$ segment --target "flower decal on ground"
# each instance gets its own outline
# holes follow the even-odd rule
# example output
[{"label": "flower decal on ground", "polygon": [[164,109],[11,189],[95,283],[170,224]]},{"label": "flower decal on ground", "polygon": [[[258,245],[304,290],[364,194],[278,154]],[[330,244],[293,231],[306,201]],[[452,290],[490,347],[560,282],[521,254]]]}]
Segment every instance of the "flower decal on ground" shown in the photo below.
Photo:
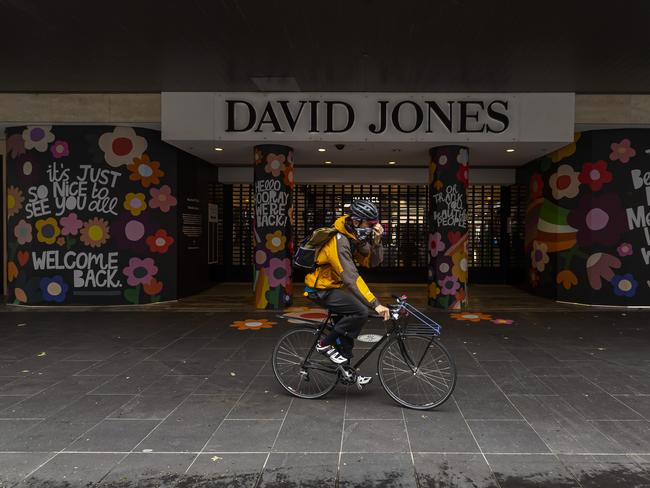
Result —
[{"label": "flower decal on ground", "polygon": [[271,174],[275,177],[277,177],[284,171],[285,167],[285,163],[286,159],[284,155],[271,153],[267,155],[265,168],[265,172]]},{"label": "flower decal on ground", "polygon": [[498,325],[510,325],[514,323],[514,320],[510,319],[497,318],[490,321],[493,322],[491,323]]},{"label": "flower decal on ground", "polygon": [[630,159],[636,155],[635,149],[631,147],[631,143],[629,139],[625,138],[621,142],[617,143],[612,143],[610,146],[612,152],[609,154],[609,159],[613,161],[619,161],[622,163],[628,163]]},{"label": "flower decal on ground", "polygon": [[464,252],[457,252],[453,254],[452,259],[453,264],[452,269],[452,274],[457,277],[460,282],[463,283],[467,282],[468,274],[468,263],[467,254]]},{"label": "flower decal on ground", "polygon": [[80,231],[80,240],[86,245],[93,248],[98,248],[105,244],[110,237],[110,231],[109,224],[105,219],[95,217],[84,223]]},{"label": "flower decal on ground", "polygon": [[532,201],[541,197],[543,192],[544,184],[543,177],[538,173],[532,174],[529,184],[529,189]]},{"label": "flower decal on ground", "polygon": [[458,280],[457,276],[448,275],[437,281],[441,290],[442,295],[455,295],[459,289],[461,285]]},{"label": "flower decal on ground", "polygon": [[479,312],[464,312],[462,313],[454,313],[450,314],[450,317],[456,320],[462,321],[479,322],[482,320],[493,320],[491,315]]},{"label": "flower decal on ground", "polygon": [[55,218],[51,217],[45,219],[40,219],[36,221],[35,226],[37,233],[37,241],[47,244],[54,244],[54,243],[60,234],[60,229]]},{"label": "flower decal on ground", "polygon": [[15,227],[14,230],[14,236],[16,237],[18,244],[23,245],[32,242],[32,228],[31,224],[27,222],[22,218]]},{"label": "flower decal on ground", "polygon": [[149,200],[149,204],[150,208],[155,209],[159,209],[163,212],[166,213],[170,211],[172,207],[176,206],[178,200],[171,193],[171,189],[168,185],[164,185],[158,189],[156,188],[151,188],[150,191],[151,199]]},{"label": "flower decal on ground", "polygon": [[138,136],[133,128],[129,127],[115,127],[113,131],[102,134],[99,139],[98,143],[100,148],[104,153],[105,160],[111,167],[117,167],[131,163],[136,157],[140,157],[146,150],[148,145],[147,141],[144,137]]},{"label": "flower decal on ground", "polygon": [[125,199],[123,203],[123,207],[127,210],[134,216],[138,216],[148,207],[145,200],[146,196],[142,193],[126,193]]},{"label": "flower decal on ground", "polygon": [[282,231],[279,230],[272,233],[268,233],[265,237],[266,243],[266,248],[273,253],[279,252],[285,248],[286,240],[286,236],[282,235]]},{"label": "flower decal on ground", "polygon": [[617,257],[604,253],[594,253],[587,259],[586,266],[588,281],[592,289],[596,290],[600,290],[602,286],[602,280],[610,282],[613,278],[615,274],[613,270],[621,267],[622,263]]},{"label": "flower decal on ground", "polygon": [[51,132],[52,126],[29,126],[22,132],[22,137],[24,141],[24,146],[26,150],[34,149],[40,152],[44,152],[47,150],[48,146],[55,138],[54,134]]},{"label": "flower decal on ground", "polygon": [[155,234],[147,237],[146,242],[149,247],[150,251],[154,253],[158,253],[162,254],[167,252],[169,248],[174,242],[174,238],[167,234],[167,233],[164,229],[160,229],[155,232]]},{"label": "flower decal on ground", "polygon": [[600,160],[594,163],[587,162],[583,165],[579,177],[579,181],[583,184],[588,185],[592,191],[598,191],[602,188],[604,184],[612,181],[613,177],[612,173],[607,170],[607,162]]},{"label": "flower decal on ground", "polygon": [[70,155],[69,149],[69,145],[66,141],[62,141],[56,140],[49,149],[53,157],[57,159]]},{"label": "flower decal on ground", "polygon": [[7,189],[7,215],[9,218],[15,215],[22,210],[23,206],[24,198],[22,191],[18,188],[14,186],[9,186]]},{"label": "flower decal on ground", "polygon": [[456,173],[456,177],[458,181],[462,183],[465,187],[467,187],[469,182],[468,175],[468,167],[466,166],[460,165]]},{"label": "flower decal on ground", "polygon": [[157,273],[158,269],[153,259],[151,258],[146,258],[142,259],[135,257],[130,258],[128,266],[123,269],[123,273],[127,278],[127,282],[130,286],[134,286],[142,284],[148,284]]},{"label": "flower decal on ground", "polygon": [[150,296],[154,296],[160,294],[163,288],[163,282],[156,279],[152,277],[148,283],[143,284],[143,289],[145,293]]},{"label": "flower decal on ground", "polygon": [[545,270],[545,265],[549,262],[548,249],[547,244],[542,242],[534,241],[533,244],[533,249],[531,252],[531,261],[532,265],[537,271],[541,272]]},{"label": "flower decal on ground", "polygon": [[132,162],[127,165],[127,168],[131,174],[129,176],[130,181],[140,181],[143,187],[147,188],[153,184],[157,186],[160,182],[160,178],[166,174],[160,169],[160,161],[151,161],[149,156],[147,154],[143,154],[142,156],[134,158]]},{"label": "flower decal on ground", "polygon": [[278,258],[271,258],[269,262],[268,271],[267,270],[269,285],[271,287],[282,286],[286,286],[289,281],[291,274],[291,261],[287,258],[282,259]]},{"label": "flower decal on ground", "polygon": [[440,233],[441,232],[429,233],[429,247],[430,253],[432,257],[437,257],[438,253],[444,251],[446,246]]},{"label": "flower decal on ground", "polygon": [[578,285],[578,280],[576,276],[572,271],[567,269],[568,270],[563,270],[558,273],[556,277],[556,283],[563,285],[564,289],[568,290],[572,287]]},{"label": "flower decal on ground", "polygon": [[567,218],[567,223],[577,230],[577,241],[579,245],[589,248],[595,244],[602,244],[606,246],[612,246],[620,240],[621,236],[627,230],[627,218],[618,195],[614,193],[604,194],[587,194],[582,196],[577,207],[571,210]]},{"label": "flower decal on ground", "polygon": [[239,330],[253,330],[268,329],[273,327],[273,325],[276,325],[276,322],[272,322],[266,319],[247,319],[243,320],[234,321],[230,326]]},{"label": "flower decal on ground", "polygon": [[66,284],[62,276],[57,275],[51,278],[42,278],[40,281],[40,288],[43,299],[48,302],[55,302],[60,303],[64,301],[69,288],[68,284]]},{"label": "flower decal on ground", "polygon": [[549,185],[551,189],[553,197],[557,200],[564,198],[573,198],[578,195],[580,186],[579,173],[576,171],[568,164],[559,165],[557,172],[551,175],[549,179]]},{"label": "flower decal on ground", "polygon": [[83,225],[83,221],[78,218],[76,213],[70,213],[68,216],[60,218],[61,230],[61,234],[65,236],[70,235],[77,235],[79,231]]},{"label": "flower decal on ground", "polygon": [[616,275],[612,278],[611,283],[613,287],[615,295],[620,296],[629,297],[633,297],[636,293],[638,283],[630,273],[622,275]]},{"label": "flower decal on ground", "polygon": [[617,248],[617,252],[619,256],[623,257],[625,256],[629,256],[633,254],[633,248],[631,244],[626,242],[620,244]]}]

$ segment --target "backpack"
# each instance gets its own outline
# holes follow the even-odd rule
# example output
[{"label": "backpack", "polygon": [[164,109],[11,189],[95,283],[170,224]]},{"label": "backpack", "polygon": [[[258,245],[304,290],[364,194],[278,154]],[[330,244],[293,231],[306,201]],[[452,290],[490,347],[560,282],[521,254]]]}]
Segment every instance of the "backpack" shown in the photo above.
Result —
[{"label": "backpack", "polygon": [[302,239],[299,244],[293,258],[293,262],[294,266],[312,271],[317,268],[316,261],[316,257],[319,251],[322,247],[332,236],[338,232],[334,227],[322,227],[317,229],[316,229],[308,236]]}]

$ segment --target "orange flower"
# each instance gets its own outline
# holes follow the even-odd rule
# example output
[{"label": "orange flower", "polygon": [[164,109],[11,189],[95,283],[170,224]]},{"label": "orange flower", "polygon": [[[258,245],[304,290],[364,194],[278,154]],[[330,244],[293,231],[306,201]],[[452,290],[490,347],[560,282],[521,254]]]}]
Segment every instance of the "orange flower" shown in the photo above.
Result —
[{"label": "orange flower", "polygon": [[462,313],[454,313],[450,314],[450,317],[456,320],[463,321],[478,322],[482,320],[491,320],[493,316],[479,312],[464,312]]},{"label": "orange flower", "polygon": [[434,299],[439,295],[441,290],[440,289],[435,282],[433,282],[429,284],[428,288],[428,292],[429,298]]},{"label": "orange flower", "polygon": [[276,324],[276,322],[271,322],[266,319],[246,319],[233,322],[230,326],[239,330],[256,330],[272,328],[272,326]]},{"label": "orange flower", "polygon": [[134,158],[132,163],[127,165],[127,168],[131,173],[128,178],[133,181],[140,181],[143,187],[147,188],[152,184],[158,185],[161,182],[159,178],[165,175],[163,171],[159,169],[160,165],[159,161],[151,161],[147,154],[141,154],[143,156]]},{"label": "orange flower", "polygon": [[11,282],[18,277],[18,270],[16,265],[13,261],[9,261],[7,265],[7,277],[9,282]]},{"label": "orange flower", "polygon": [[150,296],[157,295],[162,291],[163,287],[163,282],[159,281],[152,277],[149,283],[143,284],[143,288],[145,293]]},{"label": "orange flower", "polygon": [[563,270],[558,273],[556,277],[556,283],[561,284],[567,291],[573,286],[577,285],[578,280],[575,274],[570,270]]},{"label": "orange flower", "polygon": [[455,297],[457,301],[461,301],[465,300],[466,296],[466,293],[464,288],[462,288],[456,293]]},{"label": "orange flower", "polygon": [[443,186],[443,182],[441,180],[437,180],[434,184],[434,188],[439,191],[440,191]]}]

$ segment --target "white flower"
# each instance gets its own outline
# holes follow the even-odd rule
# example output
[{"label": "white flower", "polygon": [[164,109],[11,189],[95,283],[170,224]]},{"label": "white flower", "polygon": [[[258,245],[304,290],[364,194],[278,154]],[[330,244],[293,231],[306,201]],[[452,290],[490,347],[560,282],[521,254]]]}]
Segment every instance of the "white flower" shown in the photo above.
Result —
[{"label": "white flower", "polygon": [[131,163],[135,157],[139,157],[146,151],[148,144],[145,138],[137,135],[132,127],[115,127],[114,131],[102,134],[99,140],[99,147],[104,152],[106,162],[113,167],[117,167]]},{"label": "white flower", "polygon": [[546,243],[535,241],[533,241],[533,249],[531,252],[531,256],[532,266],[540,272],[543,272],[547,263],[548,263],[550,259],[547,253],[548,251],[548,247]]},{"label": "white flower", "polygon": [[468,156],[468,150],[464,148],[461,148],[457,156],[457,162],[462,165],[465,166],[467,165],[469,157]]},{"label": "white flower", "polygon": [[25,147],[27,150],[31,149],[35,149],[40,152],[47,152],[48,144],[54,141],[55,137],[51,130],[52,126],[29,126],[23,131],[22,135]]}]

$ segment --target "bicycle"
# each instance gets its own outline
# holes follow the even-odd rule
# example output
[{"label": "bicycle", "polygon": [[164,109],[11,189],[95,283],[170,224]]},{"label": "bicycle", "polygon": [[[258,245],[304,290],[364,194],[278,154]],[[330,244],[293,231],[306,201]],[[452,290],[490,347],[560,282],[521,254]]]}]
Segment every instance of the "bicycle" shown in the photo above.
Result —
[{"label": "bicycle", "polygon": [[[274,349],[272,359],[273,370],[277,380],[287,392],[299,398],[312,399],[322,398],[335,388],[338,382],[348,385],[355,383],[359,366],[378,348],[383,344],[378,358],[377,369],[382,387],[391,398],[404,407],[421,410],[428,410],[440,406],[452,395],[456,382],[456,368],[452,357],[439,340],[442,330],[442,326],[408,303],[406,296],[393,296],[398,303],[389,306],[391,328],[353,365],[335,365],[326,357],[315,351],[316,344],[325,332],[333,328],[336,315],[330,312],[323,322],[306,319],[299,320],[307,325],[294,327],[279,339]],[[373,319],[382,317],[374,314]],[[413,318],[415,323],[408,322]]]}]

